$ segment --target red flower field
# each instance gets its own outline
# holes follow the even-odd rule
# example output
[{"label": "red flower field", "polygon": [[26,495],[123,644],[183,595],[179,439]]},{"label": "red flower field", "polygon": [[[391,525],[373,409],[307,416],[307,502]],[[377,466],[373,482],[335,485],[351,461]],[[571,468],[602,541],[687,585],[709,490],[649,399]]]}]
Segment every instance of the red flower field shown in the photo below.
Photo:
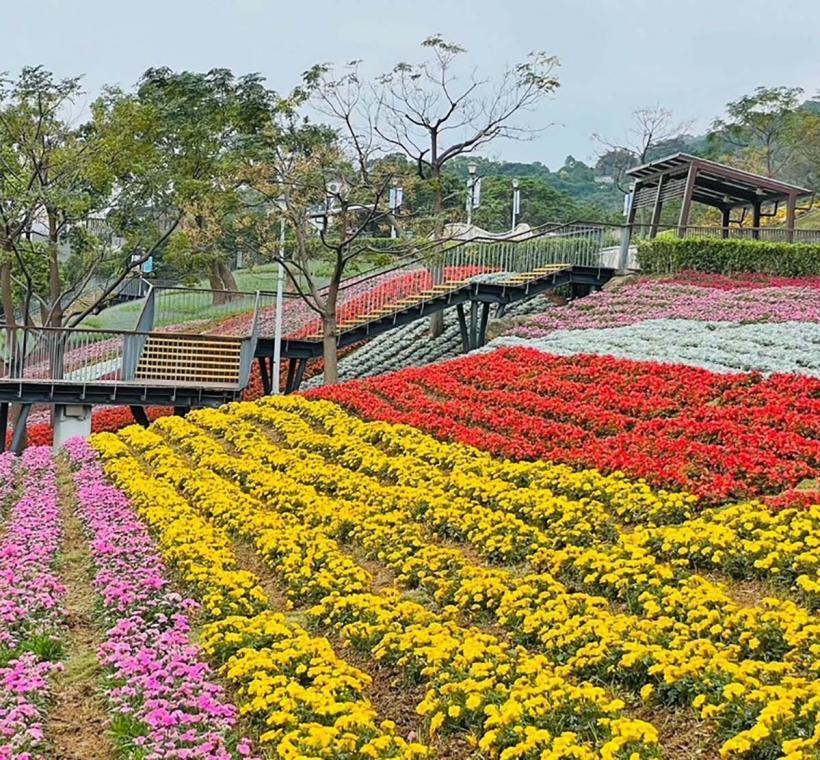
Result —
[{"label": "red flower field", "polygon": [[531,349],[514,349],[465,357],[446,363],[321,389],[307,395],[334,400],[364,417],[410,424],[437,436],[470,444],[504,457],[521,460],[544,459],[641,477],[655,486],[694,492],[710,503],[753,496],[773,496],[812,477],[820,463],[820,380],[790,375],[765,377],[755,374],[723,375],[681,365],[664,365],[595,356],[554,357]]}]

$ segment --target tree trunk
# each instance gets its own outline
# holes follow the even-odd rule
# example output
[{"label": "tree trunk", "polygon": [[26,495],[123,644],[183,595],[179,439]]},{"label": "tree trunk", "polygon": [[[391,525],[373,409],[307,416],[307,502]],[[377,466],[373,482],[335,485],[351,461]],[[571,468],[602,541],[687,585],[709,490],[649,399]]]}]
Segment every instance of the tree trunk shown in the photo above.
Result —
[{"label": "tree trunk", "polygon": [[210,288],[213,292],[212,301],[212,305],[216,306],[226,303],[226,293],[220,292],[224,290],[224,285],[219,267],[217,262],[212,262],[208,268],[208,276]]},{"label": "tree trunk", "polygon": [[[15,334],[12,330],[16,325],[11,274],[11,259],[13,253],[2,248],[0,254],[3,258],[0,264],[0,298],[2,304],[5,326],[7,328],[5,358],[12,360],[17,352],[17,343]],[[13,432],[16,426],[22,410],[22,404],[11,404],[9,412],[9,429]],[[24,446],[27,439],[24,434],[23,439]]]},{"label": "tree trunk", "polygon": [[337,357],[337,332],[336,319],[335,312],[331,315],[325,315],[322,320],[323,324],[323,361],[324,365],[323,384],[328,385],[336,384],[338,380]]},{"label": "tree trunk", "polygon": [[5,259],[0,266],[0,296],[2,302],[5,326],[9,328],[16,326],[14,308],[10,259],[13,254],[11,252],[3,250],[0,254]]},{"label": "tree trunk", "polygon": [[14,366],[17,349],[16,333],[14,329],[16,325],[11,274],[11,252],[2,249],[0,254],[3,258],[0,264],[0,298],[2,305],[6,334],[5,359],[10,366],[5,369],[8,373]]},{"label": "tree trunk", "polygon": [[337,300],[339,283],[342,275],[341,267],[337,267],[335,275],[329,286],[322,321],[324,374],[323,375],[323,385],[337,384],[338,380],[337,357]]},{"label": "tree trunk", "polygon": [[[440,241],[443,237],[444,231],[444,220],[443,216],[444,210],[442,181],[440,168],[435,166],[433,171],[434,187],[434,206],[435,222],[434,231],[436,239]],[[435,339],[444,333],[444,314],[443,310],[430,316],[430,336]],[[431,267],[432,285],[441,284],[444,278],[443,265],[437,263]]]},{"label": "tree trunk", "polygon": [[237,283],[234,275],[229,266],[228,266],[222,261],[218,261],[217,266],[223,285],[223,289],[229,291],[238,291]]},{"label": "tree trunk", "polygon": [[48,327],[62,327],[63,312],[61,300],[62,292],[59,265],[58,243],[59,233],[58,219],[50,212],[48,221],[49,227],[48,257],[49,265],[49,291],[51,315]]}]

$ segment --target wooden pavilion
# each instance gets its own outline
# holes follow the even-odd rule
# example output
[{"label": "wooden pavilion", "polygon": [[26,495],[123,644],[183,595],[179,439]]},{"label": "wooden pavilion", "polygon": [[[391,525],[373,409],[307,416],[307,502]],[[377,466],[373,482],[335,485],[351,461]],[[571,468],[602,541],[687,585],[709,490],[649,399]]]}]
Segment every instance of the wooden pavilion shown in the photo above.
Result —
[{"label": "wooden pavilion", "polygon": [[683,236],[688,226],[692,202],[696,202],[720,209],[722,213],[723,236],[728,238],[733,211],[740,209],[745,217],[746,211],[751,210],[752,216],[751,236],[757,239],[764,206],[773,210],[764,215],[773,215],[781,204],[786,203],[786,229],[789,240],[793,236],[798,198],[814,195],[811,190],[738,169],[713,161],[682,153],[677,153],[628,170],[627,174],[634,179],[633,193],[628,215],[628,224],[633,226],[637,210],[651,207],[650,237],[654,237],[657,232],[664,203],[673,200],[681,200],[677,234]]}]

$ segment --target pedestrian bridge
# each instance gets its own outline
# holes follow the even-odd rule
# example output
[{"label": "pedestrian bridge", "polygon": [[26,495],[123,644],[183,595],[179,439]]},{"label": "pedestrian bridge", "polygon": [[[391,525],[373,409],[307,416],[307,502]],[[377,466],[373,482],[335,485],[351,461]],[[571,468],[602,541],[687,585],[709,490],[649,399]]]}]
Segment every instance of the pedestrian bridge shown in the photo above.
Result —
[{"label": "pedestrian bridge", "polygon": [[[257,359],[265,391],[273,391],[273,358],[275,351],[275,294],[267,292],[244,293],[180,287],[157,287],[144,283],[133,329],[56,328],[29,326],[8,327],[0,333],[0,445],[5,444],[10,404],[21,405],[12,446],[19,447],[26,417],[33,404],[55,405],[55,446],[69,436],[89,433],[91,408],[96,405],[130,405],[137,420],[146,421],[144,409],[149,406],[171,406],[179,411],[198,406],[216,406],[238,398],[249,383],[253,361]],[[577,297],[603,285],[615,271],[603,265],[604,226],[552,225],[515,240],[478,240],[444,243],[436,256],[409,255],[381,268],[345,280],[339,290],[336,345],[338,349],[453,307],[458,311],[465,351],[483,344],[491,306],[501,315],[508,304],[568,284]],[[308,359],[322,355],[322,326],[316,315],[296,293],[284,297],[281,356],[290,362],[286,391],[298,388]]]}]

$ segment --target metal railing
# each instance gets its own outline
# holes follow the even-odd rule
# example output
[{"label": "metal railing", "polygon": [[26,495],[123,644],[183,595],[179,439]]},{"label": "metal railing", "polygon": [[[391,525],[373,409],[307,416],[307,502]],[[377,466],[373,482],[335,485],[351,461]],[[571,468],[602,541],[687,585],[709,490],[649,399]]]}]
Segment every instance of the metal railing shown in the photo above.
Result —
[{"label": "metal railing", "polygon": [[[212,327],[224,321],[230,317],[244,314],[252,315],[258,306],[258,292],[215,290],[177,286],[162,286],[152,288],[154,300],[154,312],[153,329],[168,328],[183,324],[200,326],[195,332],[206,332]],[[245,328],[238,327],[241,332],[236,333],[234,337],[243,337],[251,334],[252,319],[250,315]]]},{"label": "metal railing", "polygon": [[467,244],[463,253],[467,262],[473,257],[477,264],[489,271],[520,273],[531,272],[541,267],[557,264],[595,268],[602,266],[601,254],[607,225],[574,223],[566,225],[555,225],[546,230],[522,239],[480,241]]},{"label": "metal railing", "polygon": [[95,382],[122,382],[133,378],[133,367],[129,376],[129,357],[135,350],[135,339],[143,338],[141,334],[127,331],[69,328],[16,327],[4,329],[0,348],[0,380],[40,380],[82,383]]},{"label": "metal railing", "polygon": [[[142,352],[154,332],[73,328],[27,327],[4,328],[0,335],[0,380],[17,382],[28,381],[58,382],[80,384],[109,384],[139,382],[135,378]],[[239,389],[247,385],[258,336],[258,320],[255,316],[251,335],[241,339],[239,366]],[[190,344],[202,343],[202,356],[206,355],[215,336],[179,332],[175,335]]]},{"label": "metal railing", "polygon": [[746,227],[737,225],[724,226],[692,225],[683,226],[664,224],[633,224],[631,231],[633,240],[647,239],[661,235],[685,238],[712,238],[754,240],[783,243],[820,243],[820,229],[798,229],[790,230],[777,226]]},{"label": "metal railing", "polygon": [[[455,289],[477,280],[502,284],[510,277],[560,264],[567,266],[603,267],[602,251],[607,225],[581,223],[545,226],[526,235],[508,239],[478,238],[467,241],[450,241],[442,244],[443,250],[427,256],[417,255],[406,257],[392,267],[346,281],[339,287],[337,303],[337,323],[341,330],[348,329],[363,320],[374,319],[387,310],[414,298],[419,305],[439,296],[450,286]],[[316,339],[322,324],[315,314],[306,314],[307,319],[287,333],[288,337]]]}]

